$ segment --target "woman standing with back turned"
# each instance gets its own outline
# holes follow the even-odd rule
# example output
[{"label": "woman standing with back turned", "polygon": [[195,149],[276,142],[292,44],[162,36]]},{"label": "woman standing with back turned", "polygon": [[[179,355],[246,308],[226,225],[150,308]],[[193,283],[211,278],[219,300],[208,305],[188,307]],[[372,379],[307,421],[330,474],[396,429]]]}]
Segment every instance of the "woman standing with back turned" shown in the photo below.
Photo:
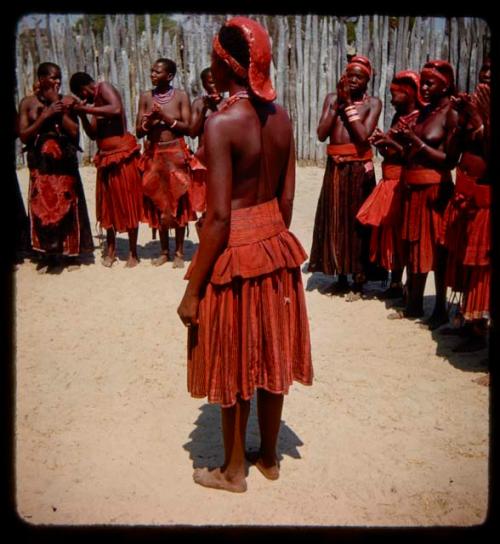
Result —
[{"label": "woman standing with back turned", "polygon": [[309,385],[312,381],[309,329],[300,266],[306,260],[306,254],[297,239],[288,230],[291,220],[295,180],[295,157],[292,125],[285,110],[273,102],[276,96],[269,77],[271,55],[269,37],[261,25],[245,17],[234,17],[225,23],[213,41],[212,73],[219,91],[229,91],[229,98],[206,120],[204,141],[208,175],[207,188],[207,215],[200,234],[200,247],[187,273],[189,282],[178,310],[179,316],[188,328],[188,389],[193,397],[208,397],[208,402],[221,404],[225,462],[217,469],[195,469],[194,482],[204,486],[236,492],[246,491],[245,434],[251,399],[256,389],[261,442],[260,451],[252,461],[269,480],[280,476],[276,448],[284,395],[294,380]]}]

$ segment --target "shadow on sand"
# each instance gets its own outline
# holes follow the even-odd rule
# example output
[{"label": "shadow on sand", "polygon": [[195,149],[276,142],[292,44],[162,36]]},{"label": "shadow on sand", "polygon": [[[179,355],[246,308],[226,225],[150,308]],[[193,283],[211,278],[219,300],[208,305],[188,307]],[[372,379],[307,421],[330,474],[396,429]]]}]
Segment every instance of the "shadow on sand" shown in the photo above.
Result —
[{"label": "shadow on sand", "polygon": [[[220,410],[219,406],[214,404],[203,404],[200,409],[200,413],[194,424],[195,428],[189,435],[189,441],[182,446],[189,454],[190,458],[193,462],[193,468],[199,468],[203,467],[214,468],[222,465],[224,461],[224,454]],[[297,459],[301,457],[298,448],[304,444],[282,419],[280,426],[277,448],[278,459],[282,461],[284,454]],[[246,450],[258,450],[260,443],[259,432],[255,398],[252,399],[246,437]]]},{"label": "shadow on sand", "polygon": [[[449,322],[434,330],[429,330],[429,333],[436,344],[436,355],[445,359],[456,368],[468,372],[486,372],[488,368],[489,351],[488,347],[480,350],[467,353],[457,353],[452,350],[461,343],[464,339],[459,336],[442,334],[444,331],[454,326],[452,322],[457,310],[456,304],[451,304],[448,311],[450,318]],[[424,316],[420,319],[413,320],[415,327],[425,327],[420,321],[427,319],[432,313],[434,307],[435,299],[435,295],[426,295],[424,298]],[[402,298],[395,300],[384,300],[386,308],[402,307]]]},{"label": "shadow on sand", "polygon": [[[338,275],[328,275],[321,272],[313,272],[308,279],[305,288],[305,290],[309,292],[317,290],[319,293],[332,296],[329,290],[338,280]],[[387,288],[388,281],[384,279],[382,280],[368,281],[364,284],[363,291],[363,299],[370,299],[379,298],[380,294]],[[308,262],[302,268],[302,272],[308,273]],[[352,283],[352,275],[347,275],[348,283]],[[333,295],[336,296],[344,296],[342,295]]]},{"label": "shadow on sand", "polygon": [[[436,344],[436,355],[445,359],[456,368],[469,372],[487,372],[489,364],[489,347],[476,351],[467,353],[456,353],[452,349],[464,340],[460,337],[441,334],[443,330],[452,326],[451,321],[456,312],[456,304],[449,304],[450,323],[428,332]],[[378,299],[389,310],[395,311],[404,307],[402,298],[398,299],[382,299],[381,295],[387,287],[388,282],[380,281],[367,281],[363,290],[363,299]],[[306,291],[317,291],[327,296],[331,296],[328,290],[334,281],[338,281],[338,276],[327,275],[320,272],[313,272],[306,282]],[[416,327],[423,327],[422,321],[429,317],[432,313],[435,301],[435,295],[426,295],[423,300],[424,316],[419,319],[411,319]],[[308,273],[308,262],[301,268],[304,273]]]}]

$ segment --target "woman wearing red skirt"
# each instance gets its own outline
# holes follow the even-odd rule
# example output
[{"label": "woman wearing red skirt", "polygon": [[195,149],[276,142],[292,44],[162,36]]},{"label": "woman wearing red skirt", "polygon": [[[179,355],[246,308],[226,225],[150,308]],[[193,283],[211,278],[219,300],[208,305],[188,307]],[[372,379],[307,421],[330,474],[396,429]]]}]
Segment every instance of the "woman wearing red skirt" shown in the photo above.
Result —
[{"label": "woman wearing red skirt", "polygon": [[251,399],[256,389],[261,448],[251,460],[268,479],[278,479],[279,470],[276,447],[284,396],[294,380],[306,385],[312,384],[312,371],[309,330],[300,266],[307,257],[300,243],[288,229],[291,219],[295,179],[295,160],[292,124],[285,110],[273,102],[276,96],[269,77],[271,54],[269,38],[262,26],[247,17],[234,17],[226,22],[213,41],[212,73],[219,91],[229,91],[229,98],[206,120],[204,140],[208,176],[206,217],[200,232],[200,247],[187,273],[189,282],[178,310],[179,316],[188,329],[188,389],[193,397],[208,397],[208,402],[221,404],[225,460],[221,467],[214,469],[195,469],[194,481],[203,486],[235,492],[246,491],[245,435]]},{"label": "woman wearing red skirt", "polygon": [[454,190],[451,172],[457,161],[457,156],[448,149],[457,124],[457,113],[451,106],[451,97],[455,93],[453,68],[446,61],[436,60],[425,64],[420,74],[420,90],[422,98],[428,103],[422,110],[414,126],[404,125],[394,131],[404,143],[405,157],[401,180],[405,187],[403,215],[402,238],[406,255],[408,279],[407,285],[408,293],[406,308],[398,315],[402,317],[417,318],[424,316],[423,297],[427,276],[430,271],[434,271],[435,283],[435,305],[431,316],[424,323],[432,330],[448,322],[448,314],[446,308],[446,288],[445,281],[446,253],[442,246],[438,243],[442,234],[444,212]]},{"label": "woman wearing red skirt", "polygon": [[489,124],[489,111],[485,112],[478,102],[479,93],[489,93],[491,77],[491,66],[488,58],[483,63],[479,75],[479,84],[476,90],[470,95],[463,93],[453,100],[453,105],[459,114],[459,128],[455,142],[462,153],[456,172],[456,191],[446,210],[443,242],[448,252],[446,283],[453,291],[462,293],[459,311],[462,327],[442,330],[444,334],[457,334],[465,338],[453,351],[460,352],[475,351],[486,347],[486,335],[490,312],[491,241],[490,226],[491,186],[488,180],[488,158],[484,148],[484,141],[487,136],[485,125]]},{"label": "woman wearing red skirt", "polygon": [[390,90],[392,97],[391,102],[396,111],[391,123],[391,129],[385,134],[377,128],[370,138],[370,142],[375,145],[384,158],[382,165],[382,178],[360,209],[356,217],[361,223],[372,226],[370,245],[370,260],[379,264],[391,273],[391,282],[389,287],[380,297],[390,299],[403,297],[402,277],[404,265],[404,260],[401,236],[403,187],[400,178],[403,166],[402,161],[403,148],[394,138],[394,130],[402,124],[413,126],[424,103],[420,96],[419,89],[420,81],[419,74],[409,70],[397,72],[391,83]]}]

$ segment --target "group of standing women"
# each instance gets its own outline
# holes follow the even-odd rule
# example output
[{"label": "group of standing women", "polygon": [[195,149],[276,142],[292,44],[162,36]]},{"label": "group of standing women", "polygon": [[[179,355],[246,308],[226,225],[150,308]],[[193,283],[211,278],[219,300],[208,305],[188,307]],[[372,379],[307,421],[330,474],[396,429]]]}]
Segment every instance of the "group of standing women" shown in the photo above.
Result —
[{"label": "group of standing women", "polygon": [[[420,319],[427,328],[434,330],[449,322],[447,289],[460,293],[459,314],[462,326],[443,329],[441,333],[461,335],[464,339],[453,351],[474,351],[484,347],[489,315],[490,259],[490,181],[488,173],[490,130],[489,96],[491,75],[490,60],[485,58],[479,74],[479,83],[473,94],[458,93],[455,88],[453,67],[444,60],[427,61],[419,73],[409,70],[399,71],[393,78],[390,88],[395,113],[390,126],[385,133],[375,127],[380,113],[380,100],[365,93],[372,70],[368,58],[356,56],[351,58],[334,94],[327,95],[318,128],[320,141],[329,136],[328,160],[316,215],[309,270],[338,275],[338,281],[330,287],[333,293],[346,295],[350,301],[361,297],[365,280],[378,278],[373,273],[374,265],[391,272],[390,287],[383,293],[382,298],[403,298],[403,306],[388,316],[392,319]],[[431,316],[424,320],[424,293],[427,276],[433,270],[435,279],[435,303]],[[373,172],[371,144],[383,155],[382,180],[376,185]],[[353,282],[350,287],[347,281],[347,274],[352,274]],[[403,271],[406,266],[406,285],[402,284]],[[456,167],[456,184],[451,173]]]}]

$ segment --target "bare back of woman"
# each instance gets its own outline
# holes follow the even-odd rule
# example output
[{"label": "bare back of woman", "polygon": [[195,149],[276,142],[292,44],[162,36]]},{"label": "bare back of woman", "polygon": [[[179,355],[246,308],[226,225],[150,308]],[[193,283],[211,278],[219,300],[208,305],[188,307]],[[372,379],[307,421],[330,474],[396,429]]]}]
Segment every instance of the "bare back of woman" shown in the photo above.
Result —
[{"label": "bare back of woman", "polygon": [[284,109],[278,105],[253,103],[248,100],[243,100],[224,111],[216,115],[226,118],[220,120],[217,130],[225,131],[231,147],[232,173],[231,208],[235,209],[252,206],[280,196],[285,178],[293,142],[291,122]]}]

